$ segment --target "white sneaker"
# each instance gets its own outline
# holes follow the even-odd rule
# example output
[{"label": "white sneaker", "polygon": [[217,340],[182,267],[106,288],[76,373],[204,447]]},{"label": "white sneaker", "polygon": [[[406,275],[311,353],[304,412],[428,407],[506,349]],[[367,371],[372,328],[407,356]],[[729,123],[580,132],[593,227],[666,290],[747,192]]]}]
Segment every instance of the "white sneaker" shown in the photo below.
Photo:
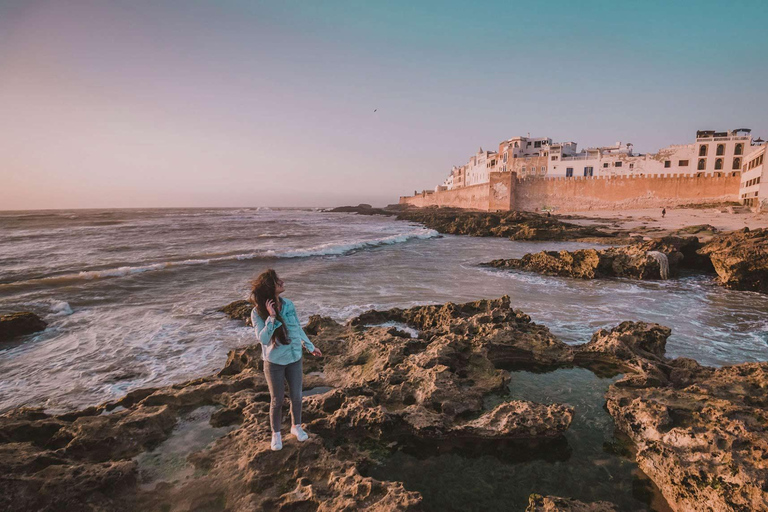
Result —
[{"label": "white sneaker", "polygon": [[293,434],[297,439],[297,441],[302,442],[306,441],[308,438],[308,434],[304,431],[300,425],[293,425],[291,428],[291,434]]},{"label": "white sneaker", "polygon": [[274,433],[272,434],[271,445],[271,450],[276,451],[281,450],[283,446],[282,443],[281,433],[277,432],[279,433]]}]

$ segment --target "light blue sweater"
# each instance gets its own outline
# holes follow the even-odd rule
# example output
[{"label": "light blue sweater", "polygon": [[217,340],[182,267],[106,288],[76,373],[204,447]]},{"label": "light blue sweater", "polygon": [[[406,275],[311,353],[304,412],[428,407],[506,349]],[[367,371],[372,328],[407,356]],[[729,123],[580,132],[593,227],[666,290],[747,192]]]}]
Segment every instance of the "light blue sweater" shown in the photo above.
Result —
[{"label": "light blue sweater", "polygon": [[302,345],[311,353],[316,349],[302,328],[293,302],[288,299],[280,298],[282,305],[280,315],[284,321],[290,343],[283,345],[278,342],[271,342],[274,331],[284,323],[269,316],[266,321],[262,320],[255,308],[251,311],[251,319],[257,335],[262,345],[262,358],[271,363],[285,365],[293,363],[301,359],[302,355]]}]

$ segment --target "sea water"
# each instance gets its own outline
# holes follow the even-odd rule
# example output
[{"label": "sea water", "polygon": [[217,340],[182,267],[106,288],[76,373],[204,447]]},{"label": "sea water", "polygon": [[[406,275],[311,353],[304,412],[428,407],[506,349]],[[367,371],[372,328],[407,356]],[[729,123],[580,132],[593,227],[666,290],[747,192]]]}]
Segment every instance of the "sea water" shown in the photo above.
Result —
[{"label": "sea water", "polygon": [[478,263],[545,250],[575,249],[595,246],[570,242],[516,242],[498,238],[443,236],[423,226],[386,217],[328,213],[312,209],[155,209],[0,212],[0,312],[33,311],[50,323],[46,330],[0,346],[0,412],[19,405],[40,406],[56,413],[113,399],[135,388],[164,385],[209,374],[223,366],[228,350],[256,342],[252,330],[226,318],[217,308],[248,295],[248,281],[267,268],[275,268],[287,284],[285,295],[294,301],[303,322],[313,313],[344,321],[366,310],[475,300],[510,295],[513,304],[569,344],[586,343],[595,331],[630,319],[657,322],[673,328],[667,347],[668,355],[691,357],[709,366],[768,360],[768,296],[719,288],[711,276],[689,275],[665,281],[601,280],[586,281],[480,267]]}]

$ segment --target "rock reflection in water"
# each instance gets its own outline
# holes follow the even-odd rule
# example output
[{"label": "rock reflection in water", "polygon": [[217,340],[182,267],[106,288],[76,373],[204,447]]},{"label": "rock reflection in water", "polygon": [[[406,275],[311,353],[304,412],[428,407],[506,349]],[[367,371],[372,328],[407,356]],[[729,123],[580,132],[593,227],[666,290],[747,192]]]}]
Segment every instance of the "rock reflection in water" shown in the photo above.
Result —
[{"label": "rock reflection in water", "polygon": [[195,467],[186,460],[190,454],[203,449],[217,439],[236,428],[236,426],[228,426],[215,428],[210,425],[210,419],[217,407],[211,406],[204,406],[182,416],[170,437],[151,451],[143,453],[135,458],[139,469],[139,479],[140,487],[145,490],[151,490],[160,482],[175,483],[195,475]]},{"label": "rock reflection in water", "polygon": [[488,410],[505,400],[520,399],[543,403],[566,403],[575,407],[576,413],[571,427],[562,438],[532,444],[523,442],[454,441],[403,446],[381,464],[370,467],[367,473],[377,479],[403,481],[407,489],[422,492],[426,510],[524,510],[531,493],[573,497],[583,501],[607,500],[616,503],[622,511],[667,510],[658,492],[647,479],[642,479],[635,463],[630,460],[624,441],[615,437],[613,420],[604,408],[604,395],[609,385],[621,377],[602,378],[583,368],[570,368],[544,373],[511,371],[510,396],[488,398],[486,405]]}]

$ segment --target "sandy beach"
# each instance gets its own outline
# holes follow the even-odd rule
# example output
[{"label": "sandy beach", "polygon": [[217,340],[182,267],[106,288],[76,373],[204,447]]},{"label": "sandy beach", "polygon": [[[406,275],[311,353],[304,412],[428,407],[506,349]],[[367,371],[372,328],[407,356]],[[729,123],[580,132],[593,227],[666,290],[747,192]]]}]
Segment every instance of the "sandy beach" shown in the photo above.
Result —
[{"label": "sandy beach", "polygon": [[[569,212],[556,215],[560,219],[586,226],[603,226],[640,233],[651,236],[662,236],[679,232],[685,228],[708,225],[714,227],[717,232],[727,232],[745,228],[754,229],[768,227],[768,213],[754,213],[747,209],[723,207],[719,208],[667,208],[666,216],[662,218],[661,209],[656,208],[618,211],[614,210]],[[689,230],[689,234],[696,234],[701,239],[707,239],[715,233],[710,228],[700,230]]]}]

